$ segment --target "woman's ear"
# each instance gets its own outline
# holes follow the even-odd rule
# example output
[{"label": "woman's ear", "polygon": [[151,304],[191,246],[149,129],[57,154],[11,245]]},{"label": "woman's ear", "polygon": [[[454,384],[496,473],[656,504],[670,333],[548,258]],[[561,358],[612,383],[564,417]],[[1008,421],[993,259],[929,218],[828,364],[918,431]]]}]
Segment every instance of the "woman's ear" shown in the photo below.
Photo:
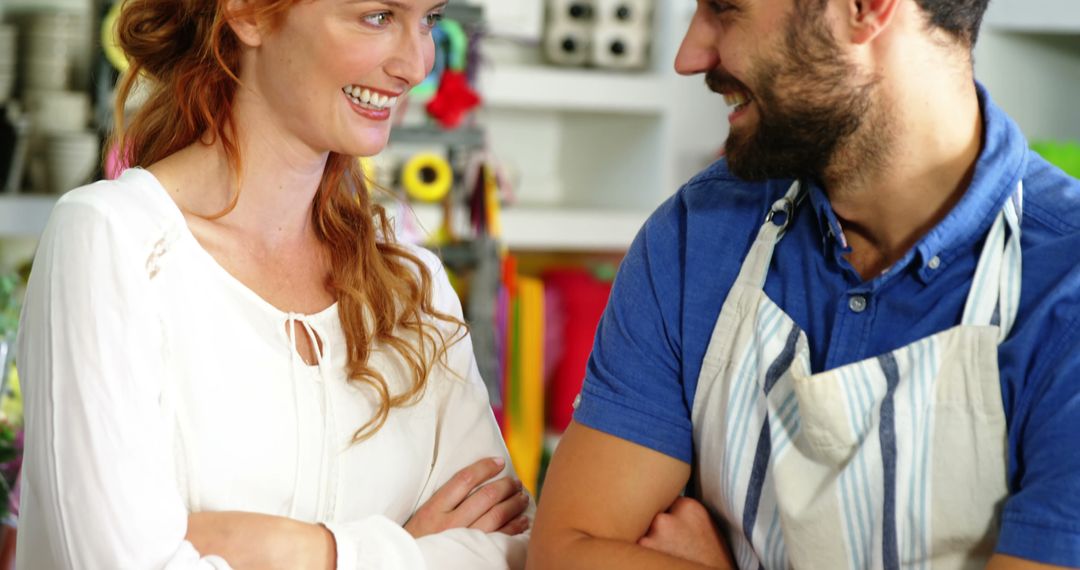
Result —
[{"label": "woman's ear", "polygon": [[254,13],[250,9],[250,0],[226,0],[225,5],[225,18],[229,26],[242,44],[251,47],[258,47],[261,43],[264,31]]},{"label": "woman's ear", "polygon": [[896,14],[899,5],[902,0],[846,0],[847,15],[847,22],[850,29],[850,38],[853,43],[862,44],[867,44],[882,33],[890,24]]}]

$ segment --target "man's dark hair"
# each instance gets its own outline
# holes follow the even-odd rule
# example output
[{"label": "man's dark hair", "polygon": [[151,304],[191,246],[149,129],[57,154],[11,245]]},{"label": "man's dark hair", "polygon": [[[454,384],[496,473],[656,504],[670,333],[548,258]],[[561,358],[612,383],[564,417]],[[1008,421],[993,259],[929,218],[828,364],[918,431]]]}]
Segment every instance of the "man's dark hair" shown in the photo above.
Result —
[{"label": "man's dark hair", "polygon": [[989,0],[916,0],[917,4],[928,14],[931,26],[941,29],[972,47],[975,44]]},{"label": "man's dark hair", "polygon": [[[984,15],[990,0],[915,0],[918,6],[928,15],[931,28],[942,29],[958,40],[970,47],[974,47]],[[823,10],[828,0],[796,0],[801,4],[808,1]]]}]

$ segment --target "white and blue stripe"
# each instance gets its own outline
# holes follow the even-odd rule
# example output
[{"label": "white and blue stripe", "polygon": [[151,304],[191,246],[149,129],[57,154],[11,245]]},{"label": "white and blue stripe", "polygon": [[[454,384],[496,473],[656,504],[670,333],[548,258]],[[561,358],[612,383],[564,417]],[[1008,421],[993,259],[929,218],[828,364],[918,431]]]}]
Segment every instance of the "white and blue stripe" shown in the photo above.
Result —
[{"label": "white and blue stripe", "polygon": [[[935,469],[950,469],[935,464],[938,395],[944,383],[964,382],[974,371],[964,368],[964,380],[942,376],[944,362],[969,366],[960,355],[988,336],[970,330],[997,324],[999,342],[1008,335],[1019,303],[1021,261],[1019,225],[1022,205],[1022,186],[993,224],[980,259],[961,325],[884,355],[811,376],[805,335],[761,290],[775,243],[784,229],[768,223],[763,227],[718,320],[708,352],[694,407],[695,442],[698,449],[697,484],[703,497],[732,527],[731,545],[739,568],[789,568],[797,550],[799,566],[862,569],[928,569],[935,563],[934,493]],[[807,536],[820,537],[821,525],[832,525],[838,543],[821,548],[828,560],[807,560]],[[796,506],[779,500],[778,485],[812,485],[783,496],[802,498]],[[797,185],[788,195],[796,202]],[[820,512],[836,520],[819,519]]]}]

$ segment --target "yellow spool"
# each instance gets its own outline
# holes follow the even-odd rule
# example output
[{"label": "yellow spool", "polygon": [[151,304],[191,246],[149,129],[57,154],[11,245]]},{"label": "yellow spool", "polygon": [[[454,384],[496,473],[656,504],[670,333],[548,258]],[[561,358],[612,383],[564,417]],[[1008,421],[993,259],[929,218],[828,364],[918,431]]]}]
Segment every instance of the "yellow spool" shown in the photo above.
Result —
[{"label": "yellow spool", "polygon": [[116,24],[120,14],[121,6],[123,2],[118,0],[111,7],[103,21],[101,31],[102,47],[108,61],[121,73],[126,72],[129,67],[129,63],[126,56],[119,46],[116,28]]},{"label": "yellow spool", "polygon": [[405,164],[402,174],[402,184],[409,196],[415,200],[425,202],[437,202],[445,198],[452,188],[453,180],[453,173],[452,168],[447,160],[439,155],[432,153],[416,155]]}]

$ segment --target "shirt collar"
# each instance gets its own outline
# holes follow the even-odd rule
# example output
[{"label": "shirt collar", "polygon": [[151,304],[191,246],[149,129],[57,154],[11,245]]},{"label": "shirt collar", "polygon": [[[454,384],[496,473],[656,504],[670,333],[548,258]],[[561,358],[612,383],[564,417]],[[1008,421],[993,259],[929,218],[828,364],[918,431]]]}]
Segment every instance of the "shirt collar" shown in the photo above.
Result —
[{"label": "shirt collar", "polygon": [[818,183],[812,182],[807,184],[808,188],[807,193],[823,238],[827,242],[834,240],[843,254],[850,250],[843,233],[843,229],[832,207],[827,195]]},{"label": "shirt collar", "polygon": [[[918,274],[925,282],[959,254],[967,246],[981,239],[1005,203],[1017,189],[1026,161],[1028,143],[1017,125],[993,102],[985,88],[976,81],[976,87],[983,120],[983,148],[976,163],[971,184],[961,199],[949,214],[925,236],[888,273],[914,262],[918,263]],[[849,251],[839,222],[823,189],[817,183],[809,184],[809,197],[825,243],[831,242],[838,258]]]}]

